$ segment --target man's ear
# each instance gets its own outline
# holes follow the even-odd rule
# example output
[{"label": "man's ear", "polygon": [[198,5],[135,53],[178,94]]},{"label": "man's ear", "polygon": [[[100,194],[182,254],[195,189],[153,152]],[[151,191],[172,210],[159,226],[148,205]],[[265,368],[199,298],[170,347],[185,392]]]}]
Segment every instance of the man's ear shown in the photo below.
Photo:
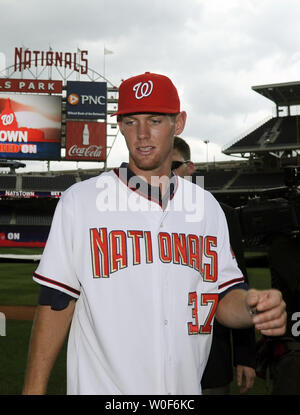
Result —
[{"label": "man's ear", "polygon": [[195,166],[193,162],[191,161],[189,162],[188,163],[188,171],[189,175],[192,175],[195,171]]},{"label": "man's ear", "polygon": [[187,114],[184,110],[177,115],[175,122],[175,135],[180,135],[183,131],[185,127],[186,122]]}]

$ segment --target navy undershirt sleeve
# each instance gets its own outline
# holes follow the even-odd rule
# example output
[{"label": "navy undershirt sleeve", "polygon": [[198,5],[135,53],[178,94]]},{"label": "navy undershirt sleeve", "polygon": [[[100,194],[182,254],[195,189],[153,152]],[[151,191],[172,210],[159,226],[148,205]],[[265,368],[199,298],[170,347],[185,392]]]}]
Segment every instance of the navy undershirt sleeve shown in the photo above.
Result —
[{"label": "navy undershirt sleeve", "polygon": [[242,283],[236,284],[230,287],[224,291],[220,294],[219,295],[219,301],[228,293],[233,290],[238,289],[248,290],[249,288],[248,284],[244,282],[245,283]]},{"label": "navy undershirt sleeve", "polygon": [[53,310],[57,310],[57,311],[65,309],[68,305],[70,301],[75,299],[75,298],[67,294],[56,289],[51,288],[43,285],[41,285],[38,300],[38,304],[41,305],[50,305]]}]

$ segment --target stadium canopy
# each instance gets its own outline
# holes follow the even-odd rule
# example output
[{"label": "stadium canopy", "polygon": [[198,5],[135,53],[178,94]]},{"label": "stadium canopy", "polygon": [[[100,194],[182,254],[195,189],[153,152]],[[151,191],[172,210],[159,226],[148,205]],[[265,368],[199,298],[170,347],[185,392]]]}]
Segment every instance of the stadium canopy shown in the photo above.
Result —
[{"label": "stadium canopy", "polygon": [[[252,86],[252,90],[260,94],[275,103],[277,112],[277,116],[271,117],[263,122],[252,131],[233,141],[228,145],[222,149],[223,153],[228,155],[237,154],[244,156],[248,154],[269,153],[280,152],[275,155],[279,157],[287,151],[300,150],[300,124],[299,115],[291,116],[290,107],[300,105],[300,81],[296,82],[292,82],[271,84]],[[279,115],[282,107],[286,107],[288,117]]]},{"label": "stadium canopy", "polygon": [[293,82],[272,84],[256,86],[252,86],[253,90],[258,93],[269,99],[275,103],[277,107],[283,107],[287,106],[288,107],[294,105],[300,105],[300,81],[296,81],[298,82]]}]

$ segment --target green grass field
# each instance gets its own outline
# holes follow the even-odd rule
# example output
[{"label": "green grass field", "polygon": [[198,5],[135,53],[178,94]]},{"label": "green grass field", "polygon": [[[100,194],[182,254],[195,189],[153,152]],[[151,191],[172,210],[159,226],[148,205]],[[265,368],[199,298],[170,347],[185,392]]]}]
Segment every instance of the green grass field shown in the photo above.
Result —
[{"label": "green grass field", "polygon": [[[28,348],[32,323],[29,321],[23,321],[7,320],[6,337],[0,337],[1,351],[0,380],[0,395],[19,395],[22,390],[26,365]],[[60,354],[57,360],[49,382],[48,391],[47,393],[51,395],[58,395],[66,393],[66,366],[65,362],[66,354],[66,344]]]},{"label": "green grass field", "polygon": [[1,286],[0,295],[0,305],[25,305],[29,306],[36,305],[39,287],[32,279],[33,272],[34,272],[38,264],[26,263],[17,263],[13,264],[9,263],[0,263],[0,272],[1,278],[0,282]]},{"label": "green grass field", "polygon": [[[0,395],[19,395],[22,390],[26,365],[29,341],[32,325],[32,321],[26,321],[6,320],[6,336],[0,337],[0,348],[1,352],[0,363]],[[39,285],[32,280],[33,273],[37,267],[37,263],[4,263],[0,262],[0,305],[17,305],[36,306],[39,290]],[[66,393],[66,366],[65,362],[66,352],[66,343],[58,358],[49,381],[48,394],[58,395]],[[8,254],[33,255],[42,253],[42,249],[14,248],[0,248],[0,254]]]},{"label": "green grass field", "polygon": [[[0,336],[0,348],[1,352],[0,363],[0,395],[17,395],[21,394],[24,377],[32,322],[26,321],[6,320],[6,336]],[[32,279],[32,275],[37,266],[36,263],[0,263],[0,305],[22,305],[35,306],[37,302],[39,287]],[[66,343],[59,356],[49,381],[48,390],[48,394],[53,395],[66,394]],[[251,287],[262,289],[270,287],[270,275],[268,269],[258,268],[250,268],[248,271],[249,283]],[[254,387],[249,394],[252,395],[262,395],[269,394],[264,381],[257,377]],[[0,253],[29,254],[41,253],[41,250],[13,249],[5,249],[1,248]],[[232,390],[232,394],[240,394],[233,381]]]}]

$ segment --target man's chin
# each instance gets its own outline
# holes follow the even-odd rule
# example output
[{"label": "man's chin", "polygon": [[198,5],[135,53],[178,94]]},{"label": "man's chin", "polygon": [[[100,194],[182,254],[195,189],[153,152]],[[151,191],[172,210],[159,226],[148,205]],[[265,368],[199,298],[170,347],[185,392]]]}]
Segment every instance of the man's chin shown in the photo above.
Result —
[{"label": "man's chin", "polygon": [[154,165],[140,164],[142,165],[137,165],[137,166],[139,170],[148,171],[152,171],[157,170],[155,169],[159,166]]},{"label": "man's chin", "polygon": [[160,167],[160,163],[152,160],[148,160],[144,159],[146,160],[136,160],[135,163],[136,167],[140,170],[147,171],[154,171]]}]

